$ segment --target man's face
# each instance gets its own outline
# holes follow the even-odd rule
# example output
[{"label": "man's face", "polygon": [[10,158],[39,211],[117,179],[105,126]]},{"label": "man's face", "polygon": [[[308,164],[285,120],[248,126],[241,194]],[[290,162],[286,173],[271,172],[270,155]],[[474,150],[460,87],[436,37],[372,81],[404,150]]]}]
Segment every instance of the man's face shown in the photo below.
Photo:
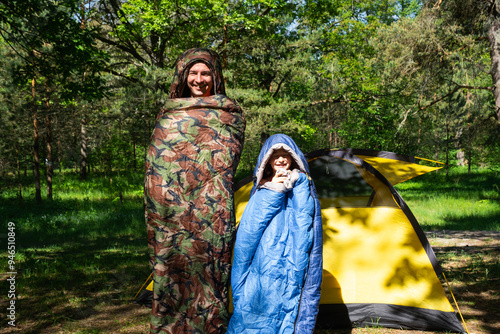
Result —
[{"label": "man's face", "polygon": [[292,161],[292,157],[291,156],[286,150],[280,149],[275,151],[274,151],[270,158],[269,162],[271,166],[275,173],[278,169],[286,169],[286,170],[290,169]]},{"label": "man's face", "polygon": [[191,93],[191,97],[202,97],[211,95],[211,91],[213,84],[212,74],[210,70],[206,64],[200,62],[195,64],[190,68],[187,79],[187,84],[189,89]]}]

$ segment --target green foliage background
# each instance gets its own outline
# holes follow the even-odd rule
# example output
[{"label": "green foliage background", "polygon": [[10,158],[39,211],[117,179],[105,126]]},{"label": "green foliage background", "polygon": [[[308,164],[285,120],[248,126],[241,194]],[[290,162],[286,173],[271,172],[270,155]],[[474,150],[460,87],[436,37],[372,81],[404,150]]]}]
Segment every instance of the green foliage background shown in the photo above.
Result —
[{"label": "green foliage background", "polygon": [[[142,1],[15,0],[0,3],[0,124],[0,174],[21,176],[38,167],[34,160],[34,133],[38,137],[36,148],[44,176],[52,175],[51,169],[73,168],[82,178],[97,173],[141,170],[156,115],[167,98],[175,60],[182,51],[192,47],[211,47],[223,58],[227,94],[243,107],[247,121],[244,150],[237,176],[238,180],[251,172],[263,140],[275,133],[289,134],[305,152],[327,147],[348,147],[391,151],[443,161],[450,167],[456,165],[456,153],[463,150],[470,171],[482,167],[496,168],[500,166],[500,124],[496,113],[487,30],[496,19],[483,5],[468,1],[452,1],[440,6],[433,2],[410,0],[333,1],[329,0],[303,1],[266,0],[238,1]],[[53,183],[47,178],[47,189]]]}]

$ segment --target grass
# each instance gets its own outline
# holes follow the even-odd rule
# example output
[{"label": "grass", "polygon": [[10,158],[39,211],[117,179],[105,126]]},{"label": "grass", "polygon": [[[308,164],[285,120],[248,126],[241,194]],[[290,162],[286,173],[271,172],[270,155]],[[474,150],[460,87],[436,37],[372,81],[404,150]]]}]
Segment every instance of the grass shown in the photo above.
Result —
[{"label": "grass", "polygon": [[[17,317],[21,323],[28,318],[34,324],[28,332],[36,333],[45,327],[83,319],[103,306],[112,303],[127,303],[134,295],[140,284],[148,276],[144,219],[142,208],[142,177],[138,175],[96,177],[84,182],[79,181],[77,175],[64,174],[56,176],[54,190],[55,197],[53,201],[44,200],[43,204],[37,205],[31,198],[20,201],[13,196],[14,188],[8,188],[1,193],[0,212],[4,232],[8,221],[14,222],[16,227],[16,268],[18,275],[16,282],[17,297],[23,308],[17,308]],[[5,257],[1,257],[2,268],[6,268]],[[7,318],[3,317],[0,324],[5,327]],[[27,188],[26,194],[34,193],[33,189]],[[5,285],[6,281],[2,281],[2,292]]]},{"label": "grass", "polygon": [[[149,310],[128,304],[149,274],[142,196],[143,174],[89,175],[89,181],[80,181],[77,176],[68,171],[54,176],[54,200],[45,200],[40,206],[34,202],[34,191],[31,177],[22,179],[24,200],[17,199],[16,185],[13,179],[3,179],[0,194],[0,214],[1,268],[7,268],[6,243],[8,222],[15,223],[16,245],[15,267],[16,271],[16,316],[17,326],[13,332],[33,333],[143,333],[147,331]],[[397,188],[425,230],[473,230],[500,231],[500,178],[498,172],[486,170],[475,171],[473,175],[467,175],[466,170],[455,169],[447,180],[445,173],[433,173],[399,184]],[[500,271],[496,255],[479,251],[475,254],[463,253],[457,248],[436,247],[439,259],[450,267],[448,279],[458,285],[465,308],[484,307],[488,298],[498,299],[498,283]],[[12,328],[7,325],[8,317],[0,318],[0,333],[8,333]],[[386,329],[360,329],[355,333],[393,333]],[[9,301],[6,292],[0,296],[0,308],[5,310]],[[0,291],[8,291],[8,281],[0,279]],[[321,334],[340,333],[344,331],[318,330]],[[482,296],[485,290],[489,296]]]},{"label": "grass", "polygon": [[471,175],[467,175],[467,168],[453,168],[447,178],[443,171],[430,173],[400,184],[396,188],[408,205],[424,230],[477,230],[500,231],[500,172],[486,169],[475,170]]}]

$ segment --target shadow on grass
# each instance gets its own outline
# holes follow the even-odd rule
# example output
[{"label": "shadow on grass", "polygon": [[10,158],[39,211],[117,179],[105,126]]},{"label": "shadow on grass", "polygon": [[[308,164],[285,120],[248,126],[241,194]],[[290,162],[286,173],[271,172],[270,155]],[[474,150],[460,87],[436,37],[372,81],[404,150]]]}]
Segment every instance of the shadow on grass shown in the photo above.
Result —
[{"label": "shadow on grass", "polygon": [[493,231],[500,231],[500,214],[500,210],[491,214],[483,215],[471,215],[460,217],[449,217],[445,218],[445,223],[439,226],[442,230],[464,230],[464,227],[469,227],[474,226],[482,230]]},{"label": "shadow on grass", "polygon": [[143,209],[141,199],[125,199],[122,205],[118,202],[110,199],[92,200],[57,200],[44,202],[41,206],[31,201],[21,201],[13,200],[3,201],[0,207],[0,214],[4,220],[3,225],[10,221],[14,222],[19,235],[16,241],[18,248],[22,250],[40,247],[60,246],[66,243],[86,242],[90,239],[109,236],[111,244],[113,236],[143,234],[145,230]]},{"label": "shadow on grass", "polygon": [[452,169],[447,177],[444,171],[434,172],[423,175],[395,186],[404,196],[405,200],[431,198],[445,194],[453,198],[464,198],[468,199],[471,196],[477,197],[478,200],[500,200],[500,172],[486,169],[477,170],[473,173],[469,175],[465,169]]},{"label": "shadow on grass", "polygon": [[[441,263],[448,281],[450,283],[452,292],[464,317],[466,324],[476,323],[475,326],[479,325],[482,333],[498,333],[499,328],[500,310],[500,301],[498,297],[500,289],[500,247],[488,247],[466,246],[432,247]],[[448,292],[450,300],[456,309],[452,298]]]},{"label": "shadow on grass", "polygon": [[[17,327],[26,326],[24,333],[38,333],[45,329],[61,324],[82,321],[100,312],[102,308],[112,305],[128,305],[149,274],[145,226],[141,200],[137,199],[132,200],[128,199],[121,205],[109,200],[89,201],[57,200],[38,206],[16,201],[3,201],[0,210],[0,215],[15,223],[16,239],[16,311]],[[8,291],[8,282],[2,278],[0,285],[1,291]],[[8,305],[7,296],[2,296],[1,305],[2,309]],[[2,317],[0,326],[7,327],[8,318]],[[1,234],[1,241],[6,240],[6,234]]]}]

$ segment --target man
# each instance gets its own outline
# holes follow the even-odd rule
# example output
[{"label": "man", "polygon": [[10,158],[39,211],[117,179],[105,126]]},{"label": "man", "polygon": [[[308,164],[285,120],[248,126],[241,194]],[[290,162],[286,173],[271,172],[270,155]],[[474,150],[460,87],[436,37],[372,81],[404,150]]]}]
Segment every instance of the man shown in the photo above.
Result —
[{"label": "man", "polygon": [[159,114],[146,159],[145,192],[146,217],[151,264],[154,269],[153,277],[154,281],[151,323],[151,333],[225,333],[229,319],[228,301],[230,265],[234,228],[234,199],[233,180],[242,149],[245,124],[241,108],[225,96],[225,90],[219,56],[209,49],[190,49],[182,54],[177,61],[169,100]]},{"label": "man", "polygon": [[187,85],[191,94],[191,97],[209,96],[213,94],[211,94],[211,90],[213,86],[212,73],[208,66],[204,63],[200,62],[192,65],[188,72]]}]

